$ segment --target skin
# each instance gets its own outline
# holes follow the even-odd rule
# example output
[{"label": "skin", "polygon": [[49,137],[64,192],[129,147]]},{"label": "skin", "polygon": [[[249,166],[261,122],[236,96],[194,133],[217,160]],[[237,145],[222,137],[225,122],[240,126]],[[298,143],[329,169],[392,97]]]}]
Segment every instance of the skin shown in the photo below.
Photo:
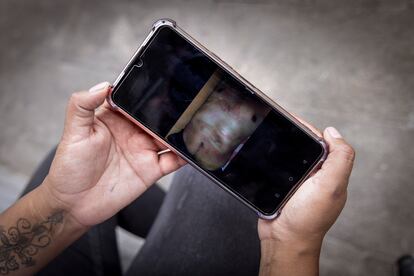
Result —
[{"label": "skin", "polygon": [[[91,227],[106,220],[138,197],[151,185],[160,178],[184,165],[184,161],[171,152],[158,156],[157,152],[164,148],[142,130],[109,109],[108,105],[103,102],[111,87],[106,83],[90,92],[85,91],[73,94],[68,104],[64,132],[49,174],[40,186],[19,200],[0,215],[0,259],[9,256],[4,253],[4,248],[11,248],[12,257],[17,261],[6,274],[11,275],[33,275]],[[353,150],[342,138],[325,131],[323,135],[331,149],[327,160],[318,172],[304,183],[289,201],[278,219],[271,221],[258,220],[258,229],[262,247],[260,275],[317,275],[320,248],[324,236],[343,208],[346,198],[346,190],[354,156]],[[23,222],[30,227],[27,235],[42,236],[45,242],[28,263],[24,264],[12,247],[15,241],[6,232]],[[42,225],[42,231],[34,230],[33,225]]]},{"label": "skin", "polygon": [[188,150],[204,169],[215,170],[223,166],[230,158],[234,150],[250,136],[263,120],[268,111],[261,104],[241,98],[231,87],[225,87],[221,92],[214,91],[207,100],[195,114],[184,130],[183,134],[183,138]]},{"label": "skin", "polygon": [[70,208],[71,215],[81,224],[85,226],[92,226],[105,220],[138,197],[151,185],[163,176],[179,168],[185,162],[172,153],[168,153],[160,156],[156,152],[167,149],[141,129],[128,121],[118,113],[113,112],[105,101],[106,96],[110,88],[109,83],[105,83],[105,88],[94,92],[82,92],[73,94],[68,105],[64,133],[53,162],[45,186],[54,198]]}]

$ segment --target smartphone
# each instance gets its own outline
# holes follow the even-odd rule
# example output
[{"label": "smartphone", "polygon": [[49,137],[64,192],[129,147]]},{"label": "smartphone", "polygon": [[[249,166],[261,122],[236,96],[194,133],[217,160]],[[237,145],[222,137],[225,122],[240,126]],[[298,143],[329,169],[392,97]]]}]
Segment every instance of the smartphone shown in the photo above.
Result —
[{"label": "smartphone", "polygon": [[261,218],[270,219],[277,217],[286,202],[305,179],[321,165],[327,154],[327,148],[325,142],[237,73],[228,65],[204,47],[184,31],[172,19],[161,19],[154,23],[149,34],[114,83],[108,101],[112,108],[124,115],[181,157],[211,180],[255,211]]}]

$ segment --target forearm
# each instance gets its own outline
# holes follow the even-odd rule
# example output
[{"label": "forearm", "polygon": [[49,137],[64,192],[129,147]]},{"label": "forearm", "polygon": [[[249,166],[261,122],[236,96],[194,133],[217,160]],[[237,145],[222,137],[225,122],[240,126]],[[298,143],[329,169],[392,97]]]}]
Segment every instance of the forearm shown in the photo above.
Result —
[{"label": "forearm", "polygon": [[305,275],[310,276],[319,274],[319,259],[321,242],[318,241],[310,243],[300,243],[294,242],[290,243],[286,243],[270,240],[261,241],[261,253],[260,276],[269,276],[273,275],[284,276],[294,276]]},{"label": "forearm", "polygon": [[0,274],[5,275],[28,275],[33,274],[39,270],[70,244],[81,236],[87,229],[83,227],[72,218],[68,212],[66,207],[54,199],[45,187],[42,185],[37,188],[19,200],[0,215]]}]

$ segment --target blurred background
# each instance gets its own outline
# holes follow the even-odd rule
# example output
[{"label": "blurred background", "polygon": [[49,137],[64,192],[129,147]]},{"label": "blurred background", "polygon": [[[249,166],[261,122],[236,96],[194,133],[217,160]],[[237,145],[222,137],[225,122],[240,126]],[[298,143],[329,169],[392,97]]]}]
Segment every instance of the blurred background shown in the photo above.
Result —
[{"label": "blurred background", "polygon": [[[356,149],[357,157],[349,188],[349,199],[342,214],[325,239],[321,259],[321,275],[392,275],[396,258],[405,253],[414,253],[414,103],[414,0],[383,1],[379,0],[342,1],[338,0],[222,0],[196,2],[187,0],[155,1],[128,1],[0,0],[0,212],[15,200],[36,167],[45,155],[59,140],[62,131],[66,102],[73,91],[86,89],[103,80],[113,81],[144,38],[155,20],[164,17],[175,19],[181,27],[227,62],[255,85],[287,109],[301,116],[321,129],[330,125],[336,126]],[[138,251],[142,241],[120,230],[118,234],[122,248],[123,265],[127,265],[131,257]],[[164,188],[168,188],[170,176],[162,180]]]}]

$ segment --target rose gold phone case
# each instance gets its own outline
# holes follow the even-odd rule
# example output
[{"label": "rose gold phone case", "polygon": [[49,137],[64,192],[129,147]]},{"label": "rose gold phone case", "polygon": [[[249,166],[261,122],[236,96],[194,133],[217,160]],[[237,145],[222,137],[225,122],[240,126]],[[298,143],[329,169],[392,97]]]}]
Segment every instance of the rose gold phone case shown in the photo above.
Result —
[{"label": "rose gold phone case", "polygon": [[250,83],[239,74],[231,67],[214,54],[207,49],[183,30],[177,26],[176,22],[170,19],[160,19],[154,23],[150,32],[141,45],[136,51],[123,70],[119,75],[113,84],[114,88],[119,84],[124,75],[128,73],[126,71],[137,56],[140,56],[147,46],[151,39],[156,33],[159,28],[167,26],[173,29],[190,43],[220,66],[224,70],[238,80],[254,93],[261,98],[271,106],[286,117],[293,123],[322,145],[324,151],[320,159],[315,162],[306,175],[303,176],[291,190],[284,200],[281,202],[274,213],[269,215],[263,213],[245,199],[228,188],[211,176],[199,166],[182,154],[160,137],[120,108],[112,101],[112,94],[115,89],[112,89],[107,99],[112,109],[121,113],[134,123],[143,129],[169,149],[181,157],[211,180],[238,199],[255,212],[260,218],[267,219],[274,219],[280,214],[283,207],[290,198],[305,180],[319,169],[322,164],[325,160],[328,152],[326,143],[289,113],[271,99]]}]

